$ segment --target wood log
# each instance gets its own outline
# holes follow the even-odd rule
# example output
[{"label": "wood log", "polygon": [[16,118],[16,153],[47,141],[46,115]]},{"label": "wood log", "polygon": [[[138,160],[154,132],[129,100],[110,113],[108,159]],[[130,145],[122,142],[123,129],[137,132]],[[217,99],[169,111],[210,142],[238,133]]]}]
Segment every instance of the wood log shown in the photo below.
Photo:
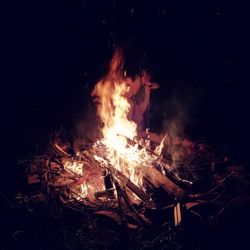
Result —
[{"label": "wood log", "polygon": [[136,209],[135,209],[131,203],[129,198],[125,189],[123,190],[121,186],[119,185],[118,181],[115,181],[114,183],[116,188],[118,197],[118,201],[120,209],[122,209],[122,207],[123,203],[121,198],[123,198],[124,204],[129,211],[127,212],[126,216],[130,216],[135,220],[136,220],[139,225],[142,226],[146,226],[146,225],[151,223],[151,221],[144,216],[138,213]]},{"label": "wood log", "polygon": [[116,189],[118,201],[119,209],[120,211],[121,221],[123,224],[127,224],[126,212],[125,211],[126,207],[125,202],[123,202],[124,199],[122,190],[120,186],[116,180],[114,183]]},{"label": "wood log", "polygon": [[97,165],[109,171],[111,175],[124,185],[125,185],[134,193],[145,203],[149,206],[152,207],[152,206],[155,207],[155,205],[151,199],[152,198],[148,195],[141,189],[132,182],[123,174],[118,170],[116,169],[110,164],[106,161],[105,164],[101,164],[97,161],[94,158],[91,154],[85,154],[85,158],[86,156],[93,164],[93,165],[97,166]]},{"label": "wood log", "polygon": [[[183,199],[185,195],[185,191],[166,176],[156,169],[156,168],[152,166],[150,167],[142,167],[141,170],[150,182],[156,187],[160,187],[164,188],[167,192],[167,193],[172,195],[181,200]],[[102,164],[98,162],[92,157],[91,157],[95,164],[99,164],[103,167],[104,167],[115,177],[124,184],[133,192],[145,203],[151,207],[155,207],[155,205],[152,200],[150,196],[132,182],[123,174],[118,170],[114,168],[111,164],[110,165],[106,159],[104,164]]]},{"label": "wood log", "polygon": [[154,206],[154,204],[153,204],[150,196],[148,195],[141,189],[137,186],[124,175],[121,172],[110,165],[109,168],[109,170],[113,177],[119,180],[119,182],[120,182],[127,187],[140,198],[143,202],[148,204],[149,205]]},{"label": "wood log", "polygon": [[[159,171],[153,167],[144,167],[146,168],[141,168],[141,171],[145,174],[143,175],[147,176],[151,183],[156,187],[161,187],[165,189],[167,193],[173,195],[180,200],[184,198],[185,194],[185,191],[180,187],[173,182],[167,177],[165,176]],[[113,176],[114,176],[124,183],[125,183],[128,188],[133,192],[144,202],[152,205],[155,206],[155,204],[153,204],[150,196],[146,194],[143,190],[138,187],[119,171],[110,165],[109,166],[109,170]]]},{"label": "wood log", "polygon": [[29,174],[27,176],[28,183],[31,184],[35,184],[40,183],[40,177],[36,174],[33,175]]},{"label": "wood log", "polygon": [[183,199],[185,195],[185,192],[182,188],[177,185],[166,176],[164,175],[159,171],[153,167],[149,167],[145,168],[142,168],[141,170],[144,174],[148,181],[154,185],[156,187],[161,187],[170,195],[172,195],[181,200]]}]

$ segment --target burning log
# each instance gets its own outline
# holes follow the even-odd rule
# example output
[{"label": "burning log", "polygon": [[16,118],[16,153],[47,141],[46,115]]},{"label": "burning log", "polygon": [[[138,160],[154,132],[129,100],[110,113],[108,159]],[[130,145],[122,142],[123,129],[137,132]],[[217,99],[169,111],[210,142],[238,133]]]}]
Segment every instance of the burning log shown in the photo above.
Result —
[{"label": "burning log", "polygon": [[[147,153],[155,158],[155,162],[157,166],[158,165],[156,168],[159,166],[160,167],[162,171],[160,171],[168,180],[171,186],[170,189],[171,189],[174,187],[178,189],[176,183],[175,185],[174,181],[178,183],[183,182],[188,185],[192,184],[192,181],[180,178],[178,175],[177,171],[170,165],[172,165],[172,161],[164,155],[159,155],[152,150],[139,144],[138,143],[138,147],[140,150],[142,149],[146,151]],[[134,146],[135,144],[136,146],[136,142],[128,138],[125,139],[127,139],[129,144]],[[173,189],[173,194],[177,193],[174,190]],[[153,166],[155,167],[155,163]],[[181,189],[180,192],[181,193],[182,193]],[[179,197],[179,195],[176,196]],[[172,179],[173,181],[170,180]],[[164,175],[163,173],[164,171]]]},{"label": "burning log", "polygon": [[115,169],[111,166],[108,167],[110,168],[108,168],[113,177],[118,180],[125,185],[134,193],[146,204],[150,205],[154,205],[151,203],[152,201],[149,195],[146,194],[143,190],[138,187],[132,182],[124,175],[119,171]]},{"label": "burning log", "polygon": [[128,178],[118,170],[116,169],[110,164],[106,161],[101,164],[93,158],[94,157],[85,151],[85,155],[89,158],[94,165],[99,165],[109,171],[113,178],[114,178],[120,182],[125,186],[126,186],[134,193],[146,204],[150,206],[154,206],[151,199],[149,195],[148,195],[141,189],[137,186]]},{"label": "burning log", "polygon": [[185,196],[185,192],[182,188],[177,185],[166,176],[164,175],[159,171],[153,167],[150,168],[146,170],[144,169],[142,169],[148,181],[156,187],[161,187],[170,195],[172,195],[180,200],[182,200]]},{"label": "burning log", "polygon": [[103,197],[108,198],[114,198],[114,188],[110,189],[104,191],[96,192],[94,194],[96,199],[103,198]]},{"label": "burning log", "polygon": [[[140,226],[146,226],[146,225],[151,223],[150,220],[146,219],[144,216],[139,214],[136,210],[131,203],[127,194],[121,187],[117,181],[115,181],[115,186],[117,191],[118,197],[119,207],[120,205],[121,211],[122,209],[122,199],[124,200],[125,204],[125,205],[128,209],[128,215],[132,216],[137,222]],[[122,216],[125,216],[122,210]]]},{"label": "burning log", "polygon": [[[163,173],[156,169],[156,167],[152,165],[153,166],[145,167],[140,167],[140,170],[143,175],[147,180],[149,182],[155,187],[160,187],[164,188],[167,193],[179,199],[183,199],[185,195],[185,191],[166,176]],[[106,163],[108,165],[107,168],[112,174],[114,176],[123,181],[128,187],[132,191],[143,201],[146,203],[150,200],[150,197],[146,194],[118,170],[108,163],[108,161],[101,158],[101,160],[104,164],[101,165],[105,166]],[[165,172],[170,172],[170,169],[166,167],[166,163],[165,165],[161,160],[161,166],[167,171]],[[154,157],[158,157],[156,159],[160,160],[158,155],[154,154],[148,150],[148,154],[149,153],[153,154]],[[131,144],[134,141],[130,140]],[[100,154],[98,151],[95,153]]]},{"label": "burning log", "polygon": [[[182,140],[178,137],[168,137],[168,133],[162,138],[155,134],[141,131],[143,115],[149,103],[150,90],[159,87],[145,80],[144,99],[140,104],[131,99],[142,86],[142,81],[131,82],[129,86],[127,77],[122,74],[123,70],[120,66],[122,60],[117,54],[112,61],[110,72],[96,84],[93,94],[98,100],[98,115],[102,123],[101,131],[102,136],[95,141],[88,142],[80,137],[72,142],[72,138],[64,138],[57,133],[55,140],[51,140],[51,150],[48,156],[37,158],[35,163],[30,166],[27,179],[33,189],[40,181],[39,189],[46,194],[46,200],[54,202],[56,197],[64,206],[81,213],[88,218],[88,214],[104,215],[114,220],[120,225],[131,228],[146,227],[150,225],[154,218],[159,217],[161,225],[166,224],[163,217],[167,215],[169,221],[173,222],[174,226],[183,226],[187,214],[195,211],[196,207],[213,203],[224,194],[225,189],[224,180],[218,181],[217,186],[208,192],[189,194],[186,188],[192,185],[194,179],[192,173],[201,169],[205,165],[209,165],[209,159],[204,157],[206,153],[206,147],[202,144],[198,144],[199,148],[195,149],[196,145],[186,140]],[[163,242],[163,237],[172,238],[164,233],[152,241],[148,247],[158,249],[163,248],[155,246],[157,241]],[[217,215],[224,214],[225,206]],[[38,194],[38,199],[43,200],[43,195]],[[238,171],[234,167],[229,171]],[[153,217],[154,212],[157,216]]]}]

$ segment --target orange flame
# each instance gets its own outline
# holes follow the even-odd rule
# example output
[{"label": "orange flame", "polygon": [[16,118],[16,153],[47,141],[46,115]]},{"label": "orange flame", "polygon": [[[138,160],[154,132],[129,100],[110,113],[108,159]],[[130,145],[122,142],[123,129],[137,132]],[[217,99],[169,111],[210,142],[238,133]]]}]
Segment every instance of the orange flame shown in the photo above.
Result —
[{"label": "orange flame", "polygon": [[[164,146],[164,142],[168,139],[168,133],[163,137],[159,145],[155,149],[153,153],[150,149],[150,140],[142,139],[136,143],[137,133],[137,126],[136,122],[129,120],[127,116],[130,116],[133,103],[130,99],[132,92],[138,91],[141,86],[142,82],[145,86],[145,94],[147,91],[147,98],[149,98],[149,88],[159,88],[157,84],[152,85],[147,74],[143,71],[142,81],[138,77],[134,82],[126,76],[126,71],[123,71],[123,55],[121,50],[116,50],[112,59],[107,75],[100,80],[96,85],[91,95],[97,97],[97,113],[103,124],[101,128],[102,138],[96,142],[93,146],[94,151],[97,152],[99,145],[101,145],[103,156],[96,153],[93,157],[101,164],[109,165],[118,170],[137,186],[143,189],[143,177],[147,175],[147,170],[159,160]],[[95,199],[95,192],[100,192],[105,190],[105,186],[102,173],[97,174],[88,164],[75,161],[67,161],[64,165],[66,170],[79,176],[81,180],[79,192],[82,198],[88,198],[91,200]],[[140,111],[145,109],[148,102],[144,102],[140,107]],[[66,154],[61,148],[57,145],[56,146],[60,152]],[[131,194],[135,201],[139,198]],[[166,163],[164,167],[171,168]]]},{"label": "orange flame", "polygon": [[129,78],[126,78],[123,73],[123,59],[121,51],[117,49],[112,59],[108,74],[98,82],[93,91],[92,95],[98,97],[97,113],[103,123],[102,131],[103,137],[100,141],[106,146],[108,158],[112,165],[120,171],[131,180],[131,181],[140,186],[142,185],[142,168],[152,163],[152,155],[148,155],[145,149],[139,149],[139,145],[136,143],[132,145],[128,140],[134,140],[137,136],[137,124],[133,121],[128,120],[128,116],[130,108],[130,104],[126,96],[129,90],[131,84]]},{"label": "orange flame", "polygon": [[125,136],[132,139],[136,136],[136,130],[137,126],[135,122],[129,121],[127,117],[130,107],[129,103],[125,96],[129,89],[129,86],[127,82],[126,78],[123,77],[123,60],[121,51],[117,50],[112,59],[109,72],[105,78],[100,80],[95,87],[92,94],[98,97],[99,103],[97,108],[98,114],[102,121],[104,125],[102,131],[104,138],[103,143],[110,148],[116,148],[119,152],[119,148],[124,147],[126,142],[122,136]]}]

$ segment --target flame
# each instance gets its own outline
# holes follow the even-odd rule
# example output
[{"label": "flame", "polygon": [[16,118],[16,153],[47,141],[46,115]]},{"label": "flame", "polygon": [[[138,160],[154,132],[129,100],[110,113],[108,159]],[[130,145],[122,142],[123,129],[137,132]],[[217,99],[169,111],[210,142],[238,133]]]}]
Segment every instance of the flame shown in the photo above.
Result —
[{"label": "flame", "polygon": [[[137,185],[142,186],[142,168],[148,165],[152,162],[152,155],[148,155],[145,149],[139,149],[139,143],[130,144],[137,136],[137,124],[133,121],[129,120],[128,116],[130,108],[130,104],[126,96],[130,87],[130,79],[126,77],[126,73],[123,73],[123,59],[121,51],[117,50],[112,58],[108,74],[96,84],[92,95],[98,97],[97,113],[103,123],[101,130],[103,138],[99,141],[107,147],[107,157],[113,167],[114,167],[120,171],[133,182]],[[94,157],[99,161],[102,161],[98,156]]]},{"label": "flame", "polygon": [[68,171],[78,175],[78,176],[82,176],[83,168],[83,164],[82,162],[72,161],[66,161],[64,165],[65,169],[68,170]]},{"label": "flame", "polygon": [[132,140],[137,134],[136,132],[137,126],[135,122],[129,121],[127,117],[130,108],[130,104],[125,96],[129,89],[128,83],[122,74],[122,68],[123,62],[121,58],[121,52],[117,51],[114,55],[110,66],[110,70],[108,74],[105,78],[98,82],[92,94],[98,97],[99,103],[97,108],[98,114],[102,121],[104,125],[102,129],[103,137],[102,142],[110,149],[116,149],[117,152],[121,152],[125,147],[127,143],[125,137],[126,137]]},{"label": "flame", "polygon": [[165,135],[158,146],[155,148],[154,152],[158,155],[160,156],[164,147],[164,143],[166,138],[167,138],[168,134],[167,132]]},{"label": "flame", "polygon": [[[97,113],[102,123],[101,131],[102,137],[93,145],[92,149],[94,153],[94,157],[101,165],[112,166],[112,170],[118,170],[131,181],[143,190],[143,177],[149,173],[148,169],[157,163],[159,165],[164,144],[168,137],[167,132],[153,152],[150,148],[150,138],[138,140],[137,127],[136,123],[128,118],[133,104],[129,97],[133,89],[133,83],[138,91],[138,83],[142,84],[141,79],[137,78],[134,83],[127,75],[126,71],[123,70],[123,56],[121,50],[116,50],[112,59],[108,72],[95,86],[91,96],[97,97]],[[80,198],[87,198],[94,201],[97,192],[102,192],[106,189],[102,172],[95,172],[94,168],[86,162],[78,161],[72,159],[65,162],[64,166],[67,171],[78,175],[80,182],[78,193],[80,194]],[[171,170],[173,168],[167,164],[161,165],[163,175],[166,169]],[[143,71],[143,81],[147,83],[149,79],[146,73]],[[62,150],[57,144],[56,147],[60,152],[65,154],[69,157],[71,156]],[[139,197],[132,193],[131,197],[136,202]],[[151,178],[157,184],[157,175]],[[154,170],[151,174],[154,175]]]},{"label": "flame", "polygon": [[72,161],[67,160],[64,164],[65,170],[73,174],[78,176],[78,184],[77,190],[75,190],[78,195],[78,199],[85,198],[89,198],[87,199],[94,200],[95,198],[95,194],[96,192],[100,192],[105,190],[104,180],[102,175],[100,174],[102,173],[95,173],[94,169],[87,163],[85,162],[72,160]]}]

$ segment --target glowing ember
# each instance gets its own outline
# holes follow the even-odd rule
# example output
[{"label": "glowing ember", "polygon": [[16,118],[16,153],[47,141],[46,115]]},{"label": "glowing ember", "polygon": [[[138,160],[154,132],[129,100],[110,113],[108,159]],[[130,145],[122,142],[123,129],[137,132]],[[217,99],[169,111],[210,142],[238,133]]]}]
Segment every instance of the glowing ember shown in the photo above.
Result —
[{"label": "glowing ember", "polygon": [[82,174],[83,170],[83,164],[82,162],[72,161],[67,161],[64,165],[65,169],[78,175],[82,176],[83,172]]},{"label": "glowing ember", "polygon": [[80,161],[66,161],[64,164],[65,170],[79,177],[78,182],[77,190],[74,191],[81,196],[78,198],[86,198],[86,197],[92,200],[95,198],[95,193],[98,192],[105,190],[104,182],[102,173],[96,170],[86,162]]}]

